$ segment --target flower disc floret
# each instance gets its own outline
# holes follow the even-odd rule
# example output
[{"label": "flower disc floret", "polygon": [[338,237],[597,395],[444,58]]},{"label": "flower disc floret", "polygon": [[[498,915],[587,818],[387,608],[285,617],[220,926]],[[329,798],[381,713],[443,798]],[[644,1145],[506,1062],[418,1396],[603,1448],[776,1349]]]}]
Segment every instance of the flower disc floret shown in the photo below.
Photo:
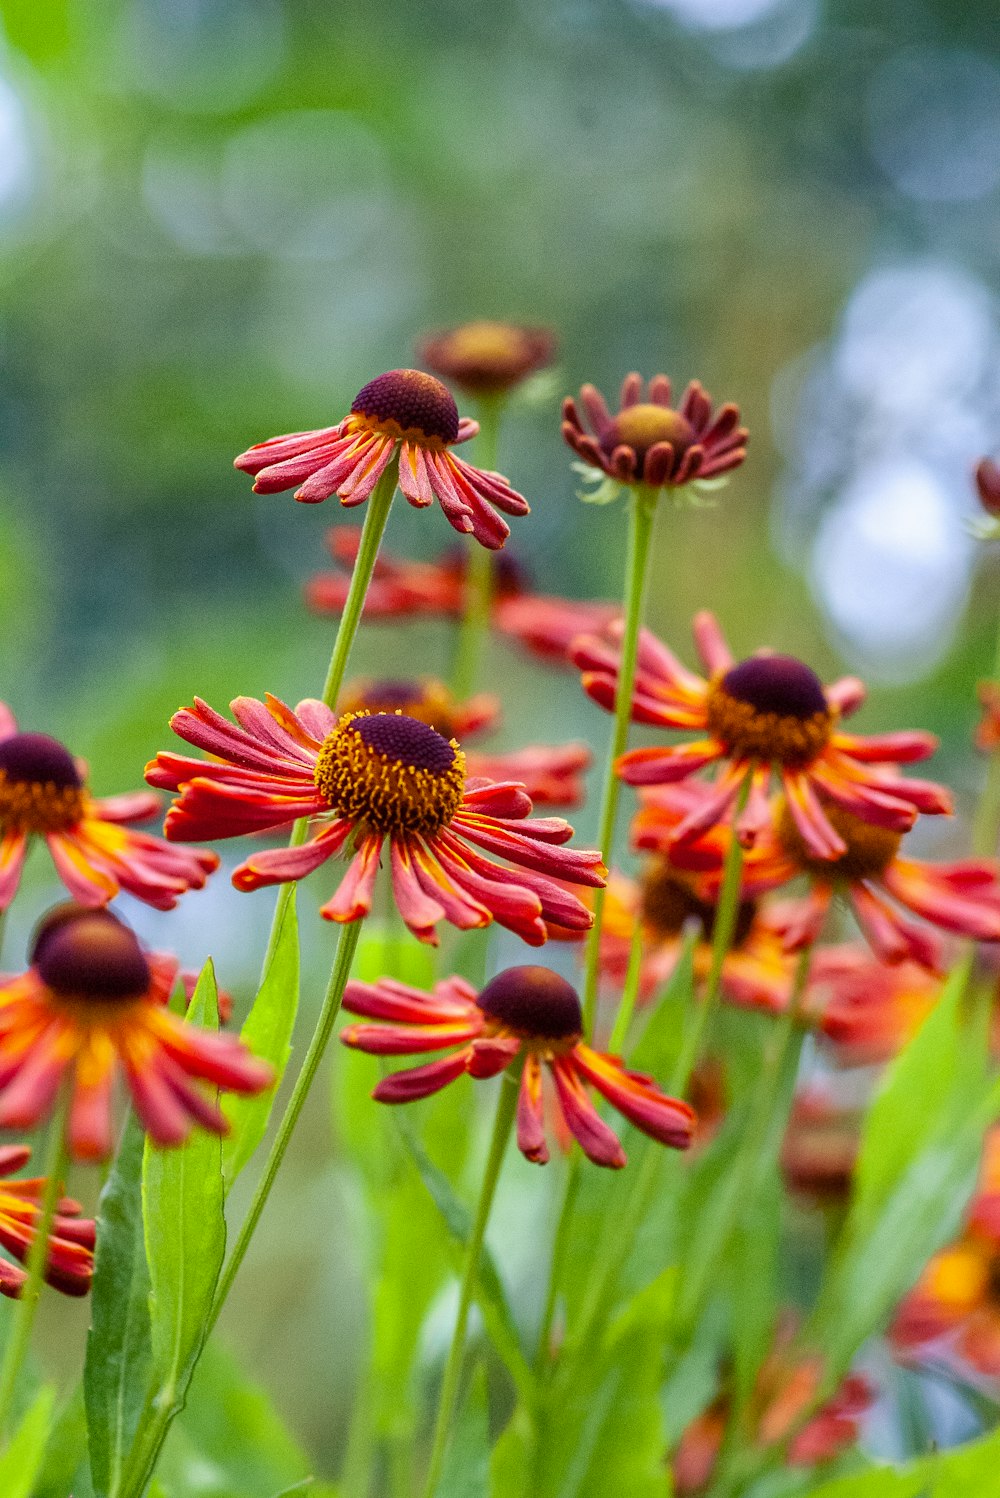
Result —
[{"label": "flower disc floret", "polygon": [[756,759],[791,765],[804,765],[815,759],[828,745],[836,717],[828,704],[820,680],[810,668],[794,657],[761,653],[735,666],[709,688],[707,707],[707,725],[733,755],[745,760]]},{"label": "flower disc floret", "polygon": [[[713,938],[717,909],[717,904],[697,892],[694,879],[672,865],[666,857],[651,859],[643,873],[640,895],[640,915],[657,937],[665,939],[679,937],[688,921],[696,920],[700,923],[704,939],[709,941]],[[740,900],[731,945],[735,948],[743,943],[751,931],[757,914],[757,903],[752,900]]]},{"label": "flower disc floret", "polygon": [[151,981],[150,967],[134,934],[112,916],[98,912],[67,916],[56,929],[50,929],[41,942],[36,942],[35,966],[42,980],[55,994],[70,1000],[124,1002],[140,999],[149,988]]},{"label": "flower disc floret", "polygon": [[61,743],[47,735],[38,733],[14,733],[0,741],[0,827],[13,826],[35,833],[64,830],[80,819],[84,808],[83,783],[74,758]]},{"label": "flower disc floret", "polygon": [[471,395],[495,396],[508,391],[523,381],[527,376],[551,361],[555,346],[553,335],[546,329],[526,327],[490,320],[476,320],[423,340],[418,350],[419,355],[429,368]]},{"label": "flower disc floret", "polygon": [[492,979],[480,992],[477,1002],[482,1011],[509,1031],[529,1041],[562,1042],[579,1040],[583,1029],[582,1010],[578,994],[571,984],[551,970],[535,964],[509,968]]},{"label": "flower disc floret", "polygon": [[832,878],[847,881],[862,881],[880,878],[897,858],[902,841],[901,834],[867,822],[840,808],[833,806],[826,809],[827,817],[845,845],[846,851],[836,860],[821,860],[812,857],[786,807],[782,810],[778,826],[779,838],[783,846],[804,872],[826,879]]},{"label": "flower disc floret", "polygon": [[448,740],[420,720],[399,713],[347,714],[322,744],[314,773],[315,784],[337,816],[349,818],[379,833],[433,836],[450,823],[461,803],[465,782],[465,758],[455,740]]},{"label": "flower disc floret", "polygon": [[650,403],[640,403],[624,409],[612,420],[600,439],[600,445],[610,459],[618,447],[630,449],[635,456],[636,467],[641,468],[649,450],[658,443],[669,443],[677,455],[685,453],[695,440],[694,430],[690,422],[679,412],[667,407]]},{"label": "flower disc floret", "polygon": [[458,438],[460,418],[454,397],[444,384],[433,376],[415,369],[398,369],[380,375],[363,387],[350,407],[352,415],[361,417],[374,429],[400,439],[411,438],[427,445],[438,444],[442,447],[454,443]]}]

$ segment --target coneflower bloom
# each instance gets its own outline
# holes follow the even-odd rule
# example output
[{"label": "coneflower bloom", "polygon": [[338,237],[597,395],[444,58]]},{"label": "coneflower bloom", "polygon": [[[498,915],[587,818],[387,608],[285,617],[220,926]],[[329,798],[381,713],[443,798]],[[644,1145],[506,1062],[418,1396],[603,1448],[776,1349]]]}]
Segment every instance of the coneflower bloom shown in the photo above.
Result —
[{"label": "coneflower bloom", "polygon": [[556,340],[550,330],[489,320],[476,320],[437,334],[424,337],[418,345],[418,356],[425,366],[469,396],[489,399],[506,394],[535,372],[551,362],[555,352]]},{"label": "coneflower bloom", "polygon": [[645,389],[641,375],[631,372],[622,383],[618,410],[612,415],[601,393],[589,383],[581,389],[579,400],[584,416],[572,398],[564,401],[562,431],[564,439],[585,463],[622,483],[675,488],[690,482],[718,477],[740,465],[745,459],[749,431],[740,425],[739,406],[727,403],[714,413],[711,400],[696,380],[688,385],[678,407],[671,405],[672,387],[668,376],[657,374]]},{"label": "coneflower bloom", "polygon": [[[444,684],[427,677],[420,680],[360,680],[347,684],[338,703],[338,712],[401,713],[426,723],[445,738],[463,741],[498,728],[500,720],[500,700],[489,694],[480,694],[459,703]],[[583,802],[585,791],[582,776],[592,762],[589,748],[583,743],[572,743],[560,746],[534,745],[506,752],[466,751],[466,770],[469,777],[500,781],[514,781],[522,785],[534,804],[573,807]]]},{"label": "coneflower bloom", "polygon": [[[417,719],[397,713],[336,713],[317,700],[305,700],[294,711],[270,695],[265,702],[240,697],[231,704],[236,726],[198,699],[171,719],[176,734],[217,758],[201,761],[163,752],[146,769],[151,784],[181,791],[166,817],[166,836],[198,841],[262,831],[301,817],[316,818],[311,838],[301,847],[254,852],[233,874],[234,885],[244,891],[301,878],[347,849],[351,860],[334,896],[321,909],[326,918],[347,923],[367,914],[383,850],[389,854],[395,900],[405,923],[422,941],[436,942],[436,926],[442,918],[463,929],[486,926],[495,919],[535,946],[547,940],[547,920],[574,929],[588,929],[593,915],[563,885],[602,886],[604,871],[598,852],[565,848],[573,829],[560,818],[532,819],[532,803],[520,784],[467,779],[465,757],[458,745]],[[484,856],[484,852],[505,858],[513,870]]]},{"label": "coneflower bloom", "polygon": [[[866,738],[841,732],[838,719],[857,710],[866,696],[862,682],[846,677],[825,688],[807,665],[791,656],[762,652],[735,664],[714,617],[703,611],[694,618],[694,636],[708,678],[688,671],[650,631],[641,631],[632,713],[635,722],[702,733],[694,742],[635,749],[619,757],[619,773],[628,784],[643,786],[679,782],[714,764],[722,767],[712,793],[677,830],[678,841],[696,836],[727,816],[749,771],[753,776],[749,802],[737,829],[745,845],[772,819],[766,792],[773,773],[781,785],[791,818],[812,858],[830,859],[842,856],[848,847],[828,814],[831,805],[865,822],[899,833],[910,829],[918,812],[947,813],[952,801],[942,786],[897,775],[896,764],[924,759],[935,751],[937,740],[926,732],[899,732]],[[587,637],[577,641],[572,652],[586,692],[601,706],[613,712],[621,657],[616,638]]]},{"label": "coneflower bloom", "polygon": [[618,1138],[599,1115],[586,1090],[590,1085],[637,1128],[663,1144],[686,1149],[693,1136],[695,1114],[688,1104],[664,1095],[650,1077],[627,1070],[618,1058],[593,1050],[582,1040],[583,1020],[578,994],[565,979],[541,966],[507,968],[479,992],[457,975],[437,985],[430,994],[387,978],[375,984],[348,983],[342,1005],[347,1011],[376,1022],[350,1025],[340,1035],[346,1045],[378,1055],[411,1055],[448,1049],[448,1054],[425,1065],[393,1073],[380,1082],[372,1095],[380,1102],[400,1103],[428,1096],[466,1073],[477,1078],[492,1077],[516,1062],[522,1062],[517,1111],[517,1145],[528,1160],[543,1164],[550,1158],[544,1128],[543,1077],[546,1073],[554,1084],[558,1108],[566,1127],[594,1163],[616,1169],[628,1162]]},{"label": "coneflower bloom", "polygon": [[429,507],[436,498],[450,524],[492,550],[502,547],[510,532],[497,510],[519,517],[530,512],[526,500],[498,473],[482,470],[455,456],[450,449],[478,433],[477,422],[460,417],[453,396],[438,379],[419,370],[401,369],[382,374],[364,386],[352,404],[350,414],[333,427],[275,437],[257,444],[234,460],[236,467],[255,476],[254,492],[272,493],[294,488],[297,501],[316,504],[336,493],[345,507],[364,504],[398,452],[400,490],[415,507]]},{"label": "coneflower bloom", "polygon": [[147,791],[94,799],[86,787],[84,766],[58,741],[41,733],[19,732],[12,711],[0,702],[0,911],[9,906],[17,891],[31,838],[44,838],[61,881],[77,901],[91,906],[106,903],[123,890],[160,910],[172,909],[186,889],[202,887],[219,862],[214,853],[170,846],[160,838],[131,830],[130,823],[149,821],[160,812],[160,798]]},{"label": "coneflower bloom", "polygon": [[[31,1151],[26,1145],[0,1146],[0,1244],[20,1262],[16,1265],[0,1257],[0,1294],[13,1298],[19,1297],[28,1276],[21,1266],[26,1263],[39,1226],[47,1183],[45,1178],[9,1179],[29,1162]],[[48,1239],[44,1279],[54,1288],[73,1297],[85,1296],[91,1285],[95,1239],[95,1222],[82,1217],[80,1205],[67,1197],[58,1201]]]},{"label": "coneflower bloom", "polygon": [[100,1160],[112,1153],[112,1091],[117,1072],[122,1072],[138,1116],[155,1145],[181,1144],[195,1124],[221,1134],[228,1127],[213,1098],[196,1085],[201,1079],[218,1088],[251,1094],[264,1090],[274,1079],[271,1067],[253,1057],[237,1038],[195,1028],[165,1007],[174,974],[146,956],[133,933],[107,910],[67,913],[60,908],[51,922],[43,922],[35,939],[29,971],[0,985],[0,1129],[31,1129],[50,1113],[63,1085],[71,1089],[67,1145],[75,1158]]}]

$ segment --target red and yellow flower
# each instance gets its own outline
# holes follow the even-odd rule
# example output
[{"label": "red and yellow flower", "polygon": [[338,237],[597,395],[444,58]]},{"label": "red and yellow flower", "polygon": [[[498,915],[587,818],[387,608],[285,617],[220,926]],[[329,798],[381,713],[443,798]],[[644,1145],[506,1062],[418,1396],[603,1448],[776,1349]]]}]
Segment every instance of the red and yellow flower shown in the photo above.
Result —
[{"label": "red and yellow flower", "polygon": [[[0,1294],[13,1298],[20,1295],[28,1276],[24,1268],[39,1227],[47,1182],[44,1178],[9,1179],[29,1162],[31,1151],[26,1145],[0,1146],[0,1244],[20,1262],[15,1265],[0,1257]],[[58,1201],[48,1238],[44,1279],[54,1288],[74,1298],[86,1295],[91,1285],[95,1240],[95,1222],[82,1217],[80,1205],[67,1197]]]},{"label": "red and yellow flower", "polygon": [[619,1059],[593,1050],[582,1040],[583,1016],[577,992],[562,977],[543,967],[510,967],[491,980],[479,994],[463,979],[455,976],[437,985],[431,995],[388,978],[374,984],[348,983],[342,1007],[375,1022],[349,1025],[340,1037],[348,1046],[378,1055],[409,1055],[446,1050],[448,1054],[427,1064],[393,1073],[380,1082],[372,1095],[380,1102],[400,1103],[426,1097],[466,1073],[476,1078],[492,1077],[517,1062],[522,1062],[517,1111],[517,1138],[520,1151],[531,1161],[544,1164],[549,1157],[544,1124],[543,1079],[546,1074],[554,1085],[558,1109],[567,1128],[593,1163],[618,1169],[628,1162],[618,1138],[600,1117],[586,1090],[591,1085],[637,1128],[663,1144],[686,1149],[693,1136],[695,1114],[688,1104],[664,1095],[650,1077],[627,1070]]},{"label": "red and yellow flower", "polygon": [[810,985],[810,1005],[819,1015],[819,1031],[832,1046],[837,1063],[846,1067],[879,1065],[891,1059],[908,1043],[941,997],[942,979],[908,959],[891,965],[874,958],[866,949],[850,945],[825,950],[823,964]]},{"label": "red and yellow flower", "polygon": [[643,484],[653,488],[681,486],[695,480],[714,479],[738,467],[745,459],[749,431],[740,425],[739,406],[729,403],[714,412],[711,400],[697,380],[689,383],[677,408],[671,404],[672,388],[668,376],[657,374],[645,389],[641,375],[631,372],[622,383],[618,410],[612,415],[601,393],[589,383],[580,390],[579,405],[570,397],[564,401],[562,431],[565,441],[585,463],[624,484]]},{"label": "red and yellow flower", "polygon": [[196,1029],[166,1007],[177,964],[161,964],[144,953],[133,933],[108,911],[59,907],[36,933],[29,971],[0,985],[0,1129],[32,1129],[47,1116],[64,1086],[71,1092],[67,1141],[76,1159],[106,1159],[113,1147],[111,1104],[116,1073],[122,1072],[139,1118],[153,1142],[162,1146],[181,1144],[195,1124],[221,1134],[228,1127],[214,1100],[197,1085],[201,1080],[227,1090],[251,1094],[264,1090],[274,1079],[271,1066],[254,1058],[236,1037]]},{"label": "red and yellow flower", "polygon": [[160,813],[160,798],[146,791],[94,799],[87,788],[85,767],[60,742],[44,734],[19,731],[12,711],[0,702],[0,911],[8,907],[16,893],[31,840],[38,836],[45,841],[62,882],[77,901],[92,906],[106,903],[123,890],[160,910],[172,909],[185,890],[202,887],[219,862],[214,853],[171,846],[158,837],[132,830],[129,824],[147,821]]},{"label": "red and yellow flower", "polygon": [[556,339],[550,330],[489,320],[476,320],[421,339],[417,352],[422,364],[469,396],[488,399],[505,395],[531,375],[551,362],[555,352]]},{"label": "red and yellow flower", "polygon": [[[629,751],[617,761],[621,778],[635,786],[676,783],[712,765],[722,766],[712,792],[677,829],[678,841],[695,837],[728,815],[748,774],[752,776],[750,798],[736,830],[746,845],[773,819],[767,793],[772,775],[779,781],[790,818],[811,857],[822,860],[843,857],[848,847],[830,816],[830,807],[896,834],[910,829],[918,813],[949,813],[952,800],[943,787],[896,774],[896,764],[924,759],[935,751],[937,739],[925,732],[898,732],[868,738],[841,732],[839,719],[857,710],[866,693],[857,678],[844,678],[825,688],[810,668],[792,656],[762,652],[735,664],[714,617],[705,611],[694,618],[694,637],[708,676],[701,677],[683,667],[670,650],[648,631],[641,631],[632,713],[633,721],[664,728],[700,731],[703,737],[682,745],[661,745]],[[616,638],[585,637],[572,650],[586,693],[601,706],[613,712],[621,655]]]},{"label": "red and yellow flower", "polygon": [[[398,713],[335,713],[318,700],[305,700],[294,711],[272,696],[265,702],[240,697],[231,704],[235,725],[199,700],[172,718],[178,736],[217,757],[205,762],[163,752],[146,768],[150,783],[181,792],[165,819],[167,836],[198,841],[280,828],[295,818],[315,818],[313,834],[303,846],[252,853],[232,877],[242,891],[298,879],[347,849],[351,860],[334,896],[321,909],[326,918],[346,923],[367,914],[384,848],[390,855],[394,898],[405,922],[419,939],[433,943],[442,918],[463,929],[483,927],[495,919],[535,946],[547,940],[547,920],[572,929],[588,929],[593,916],[565,885],[602,886],[605,872],[598,852],[565,848],[573,829],[560,818],[531,819],[532,802],[517,783],[467,779],[465,757],[459,746],[421,721]],[[484,852],[505,858],[513,870],[484,856]]]},{"label": "red and yellow flower", "polygon": [[516,517],[529,513],[527,501],[498,473],[482,470],[455,456],[451,448],[477,435],[478,423],[460,416],[452,394],[436,377],[417,370],[401,369],[384,373],[365,385],[354,400],[349,415],[333,427],[284,435],[256,444],[234,461],[236,467],[255,476],[254,492],[272,493],[294,488],[297,501],[316,504],[336,493],[345,507],[363,504],[398,453],[399,487],[411,505],[424,508],[437,500],[450,524],[492,550],[502,547],[510,532],[497,510]]}]

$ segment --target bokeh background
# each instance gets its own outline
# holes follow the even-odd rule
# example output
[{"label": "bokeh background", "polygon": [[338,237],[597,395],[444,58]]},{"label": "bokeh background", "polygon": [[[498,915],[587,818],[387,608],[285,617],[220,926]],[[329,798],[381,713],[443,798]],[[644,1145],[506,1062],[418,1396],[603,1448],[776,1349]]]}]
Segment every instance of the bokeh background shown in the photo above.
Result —
[{"label": "bokeh background", "polygon": [[[230,462],[251,440],[335,421],[374,373],[411,362],[419,333],[479,315],[551,324],[561,339],[559,370],[510,416],[500,465],[533,502],[511,541],[545,592],[615,597],[624,561],[624,508],[582,507],[558,429],[559,397],[589,379],[611,393],[628,369],[700,378],[716,398],[739,401],[752,431],[751,457],[713,509],[662,515],[649,605],[650,623],[683,651],[693,609],[714,607],[737,646],[795,649],[826,675],[849,667],[874,683],[865,726],[930,726],[945,739],[939,768],[967,806],[981,774],[969,749],[976,680],[991,668],[997,575],[994,558],[970,537],[973,461],[1000,446],[1000,30],[990,0],[420,0],[0,0],[0,690],[26,726],[56,734],[89,759],[98,791],[138,786],[144,761],[167,741],[167,717],[195,692],[217,703],[270,689],[291,700],[318,690],[334,625],[304,611],[301,581],[324,564],[323,535],[337,511],[254,497]],[[225,1321],[225,1333],[329,1472],[336,1469],[365,1311],[355,1188],[346,1166],[328,1164],[329,1098],[316,1096],[277,1203]],[[142,934],[199,964],[209,950],[241,1003],[251,993],[271,911],[269,895],[236,896],[222,875],[170,917],[129,908]],[[607,725],[568,678],[530,667],[497,642],[488,669],[505,686],[507,743],[605,736]],[[449,660],[444,626],[368,629],[357,652],[358,669],[431,673]],[[396,552],[430,558],[454,539],[439,511],[410,512],[399,502],[387,542]],[[5,964],[19,962],[28,926],[54,892],[40,858],[6,936]],[[332,941],[304,890],[308,1022]],[[49,1321],[49,1356],[66,1351],[65,1320]],[[934,849],[961,845],[955,829],[934,834]]]}]

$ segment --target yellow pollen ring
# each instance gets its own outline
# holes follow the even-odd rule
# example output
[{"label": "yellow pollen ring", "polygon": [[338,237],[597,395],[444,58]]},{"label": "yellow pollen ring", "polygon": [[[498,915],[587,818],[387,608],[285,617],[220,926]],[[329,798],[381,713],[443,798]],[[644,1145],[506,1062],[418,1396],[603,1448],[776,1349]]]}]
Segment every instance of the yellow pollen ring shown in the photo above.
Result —
[{"label": "yellow pollen ring", "polygon": [[829,744],[836,715],[832,710],[818,712],[806,718],[772,712],[762,712],[751,703],[733,697],[725,689],[720,679],[710,684],[707,702],[707,725],[711,733],[723,742],[734,757],[793,766],[803,766],[815,760]]},{"label": "yellow pollen ring", "polygon": [[427,450],[438,452],[445,451],[450,444],[439,436],[426,434],[421,428],[413,427],[403,428],[394,418],[379,418],[361,413],[354,413],[345,420],[343,431],[345,435],[358,431],[368,431],[389,437],[395,441],[405,441],[414,443]]},{"label": "yellow pollen ring", "polygon": [[314,773],[314,782],[334,813],[383,835],[409,833],[431,838],[449,824],[461,805],[465,784],[465,757],[456,740],[448,741],[455,754],[449,768],[434,772],[370,748],[352,726],[358,719],[372,716],[366,712],[344,714],[322,745]]},{"label": "yellow pollen ring", "polygon": [[581,1033],[556,1038],[541,1036],[512,1026],[496,1020],[488,1019],[485,1024],[482,1033],[484,1038],[495,1039],[517,1039],[525,1053],[537,1056],[541,1060],[550,1060],[571,1053],[583,1037]]},{"label": "yellow pollen ring", "polygon": [[84,790],[76,786],[59,786],[52,782],[40,782],[11,780],[0,770],[0,828],[5,830],[12,827],[31,832],[40,833],[63,831],[77,824],[85,814],[86,798]]}]

